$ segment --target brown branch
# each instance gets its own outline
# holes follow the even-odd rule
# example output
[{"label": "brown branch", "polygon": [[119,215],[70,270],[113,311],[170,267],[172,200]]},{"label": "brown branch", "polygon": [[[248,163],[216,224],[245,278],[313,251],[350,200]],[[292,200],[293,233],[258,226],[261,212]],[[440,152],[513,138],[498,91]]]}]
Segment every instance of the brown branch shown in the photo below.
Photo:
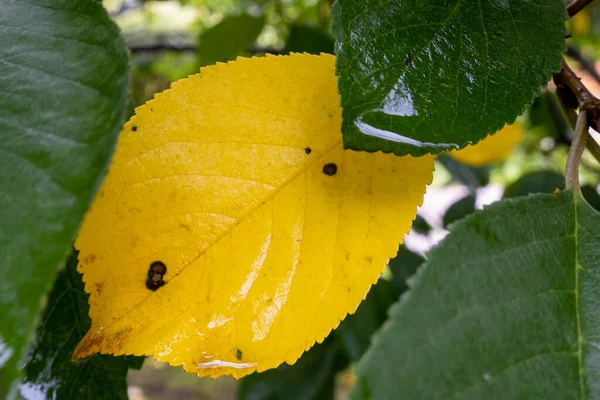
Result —
[{"label": "brown branch", "polygon": [[570,18],[574,16],[586,7],[591,4],[594,0],[574,0],[574,1],[570,3],[567,7],[567,12]]},{"label": "brown branch", "polygon": [[594,80],[600,84],[600,75],[596,69],[594,61],[587,58],[583,56],[579,49],[573,46],[567,45],[567,50],[565,54],[577,61],[581,66]]},{"label": "brown branch", "polygon": [[[129,45],[129,49],[133,54],[140,53],[163,52],[165,51],[184,52],[197,52],[197,46],[192,44],[183,44],[183,45],[164,43],[158,43],[156,44],[152,44],[144,45],[146,44]],[[247,51],[252,55],[264,53],[275,54],[283,54],[281,50],[270,48],[255,47]]]},{"label": "brown branch", "polygon": [[[561,62],[561,71],[557,73],[553,74],[553,79],[557,87],[561,87],[569,90],[569,94],[573,96],[577,101],[578,108],[588,110],[596,106],[600,106],[600,102],[582,83],[580,78],[576,76],[576,75],[568,65],[564,59]],[[558,96],[562,99],[570,96]],[[568,104],[570,108],[575,108],[572,104]]]}]

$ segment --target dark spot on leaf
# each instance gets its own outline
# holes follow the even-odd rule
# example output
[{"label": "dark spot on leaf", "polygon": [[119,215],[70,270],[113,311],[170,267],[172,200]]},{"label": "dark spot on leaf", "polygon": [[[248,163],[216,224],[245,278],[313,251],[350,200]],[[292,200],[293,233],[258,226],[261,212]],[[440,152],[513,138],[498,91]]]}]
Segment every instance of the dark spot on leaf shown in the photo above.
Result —
[{"label": "dark spot on leaf", "polygon": [[242,352],[240,349],[237,349],[236,352],[236,358],[237,360],[241,360],[242,358],[243,353]]},{"label": "dark spot on leaf", "polygon": [[154,291],[167,283],[162,279],[167,270],[166,266],[163,262],[159,261],[155,261],[150,264],[148,272],[148,276],[146,282],[146,287],[151,290]]},{"label": "dark spot on leaf", "polygon": [[133,125],[135,126],[132,126],[132,130],[133,132],[137,131],[137,126]]},{"label": "dark spot on leaf", "polygon": [[329,176],[332,176],[336,174],[337,172],[337,165],[334,163],[327,163],[329,164],[325,164],[323,168],[323,173]]},{"label": "dark spot on leaf", "polygon": [[84,264],[93,263],[96,259],[96,255],[94,253],[91,253],[86,257],[82,260],[83,265]]},{"label": "dark spot on leaf", "polygon": [[104,285],[104,282],[98,282],[100,283],[95,283],[97,294],[100,295],[102,294]]},{"label": "dark spot on leaf", "polygon": [[308,154],[310,154],[312,150],[310,149],[312,148],[306,147],[305,149],[305,153]]}]

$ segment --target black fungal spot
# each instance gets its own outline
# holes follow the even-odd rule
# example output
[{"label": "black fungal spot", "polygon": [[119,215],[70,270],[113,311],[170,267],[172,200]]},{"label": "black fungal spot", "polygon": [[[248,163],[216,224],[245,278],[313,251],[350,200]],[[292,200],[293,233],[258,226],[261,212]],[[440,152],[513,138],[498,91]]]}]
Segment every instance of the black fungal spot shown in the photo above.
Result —
[{"label": "black fungal spot", "polygon": [[137,126],[133,125],[135,126],[132,126],[132,130],[133,132],[137,131]]},{"label": "black fungal spot", "polygon": [[329,164],[325,164],[323,168],[323,173],[329,176],[332,176],[336,174],[337,172],[337,165],[334,163],[327,163]]},{"label": "black fungal spot", "polygon": [[242,358],[243,353],[242,352],[240,349],[237,349],[236,352],[236,358],[237,360],[241,360]]},{"label": "black fungal spot", "polygon": [[150,290],[155,291],[162,286],[167,283],[162,279],[167,270],[166,266],[163,262],[159,261],[155,261],[150,264],[148,272],[148,276],[146,282],[146,287]]},{"label": "black fungal spot", "polygon": [[311,148],[307,147],[305,149],[305,153],[308,154],[310,154],[312,152]]}]

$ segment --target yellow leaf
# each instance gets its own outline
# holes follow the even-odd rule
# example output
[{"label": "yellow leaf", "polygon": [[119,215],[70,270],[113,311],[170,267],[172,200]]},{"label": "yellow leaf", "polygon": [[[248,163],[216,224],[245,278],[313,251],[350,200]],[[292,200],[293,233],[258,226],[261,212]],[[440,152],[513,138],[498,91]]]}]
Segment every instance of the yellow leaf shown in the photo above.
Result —
[{"label": "yellow leaf", "polygon": [[[341,141],[341,112],[334,71],[334,56],[299,55],[246,59],[201,69],[201,73],[179,81],[140,108],[123,129],[110,171],[81,229],[76,246],[90,301],[91,328],[74,353],[75,359],[95,353],[150,355],[198,374],[216,377],[227,373],[237,377],[275,367],[285,361],[291,364],[316,341],[322,341],[348,312],[354,312],[408,231],[433,170],[433,156],[417,158],[344,150]],[[146,288],[149,268],[154,262],[154,278]]]},{"label": "yellow leaf", "polygon": [[592,28],[591,22],[591,18],[589,10],[582,10],[577,14],[567,21],[568,27],[572,34],[578,36],[585,36],[591,32]]},{"label": "yellow leaf", "polygon": [[478,143],[466,147],[460,150],[454,150],[448,153],[453,158],[462,163],[473,166],[480,166],[497,162],[504,160],[512,151],[515,146],[520,143],[523,138],[523,133],[520,127],[516,124],[508,125],[493,135],[489,135]]}]

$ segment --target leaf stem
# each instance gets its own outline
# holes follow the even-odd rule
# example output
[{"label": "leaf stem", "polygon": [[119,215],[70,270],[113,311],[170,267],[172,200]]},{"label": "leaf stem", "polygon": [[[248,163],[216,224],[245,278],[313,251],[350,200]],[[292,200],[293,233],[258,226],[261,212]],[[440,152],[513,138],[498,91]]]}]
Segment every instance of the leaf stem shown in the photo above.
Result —
[{"label": "leaf stem", "polygon": [[584,149],[585,149],[588,136],[588,130],[589,128],[587,118],[587,110],[581,110],[578,116],[575,130],[575,134],[569,153],[566,166],[565,175],[566,188],[574,191],[575,192],[581,193],[579,181],[579,166]]},{"label": "leaf stem", "polygon": [[593,107],[594,105],[600,108],[600,102],[582,83],[580,78],[576,76],[576,75],[568,65],[564,59],[562,59],[560,72],[553,75],[553,79],[558,88],[560,86],[570,89],[570,91],[577,101],[579,108],[585,108],[586,110]]},{"label": "leaf stem", "polygon": [[567,7],[567,12],[570,18],[574,16],[586,7],[591,4],[594,0],[573,0]]},{"label": "leaf stem", "polygon": [[593,60],[587,58],[581,53],[580,49],[572,45],[568,45],[567,48],[566,55],[574,59],[594,80],[600,84],[600,75],[596,69],[594,64],[595,64]]}]

